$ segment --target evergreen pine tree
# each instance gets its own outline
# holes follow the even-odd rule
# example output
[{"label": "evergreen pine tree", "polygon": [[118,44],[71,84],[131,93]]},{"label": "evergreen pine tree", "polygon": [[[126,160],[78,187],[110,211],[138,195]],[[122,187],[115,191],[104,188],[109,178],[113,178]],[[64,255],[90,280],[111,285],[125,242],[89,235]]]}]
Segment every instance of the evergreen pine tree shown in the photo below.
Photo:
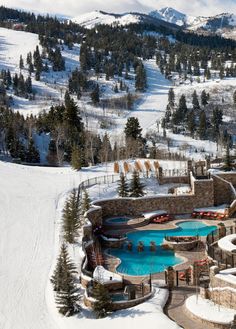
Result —
[{"label": "evergreen pine tree", "polygon": [[168,98],[169,105],[172,109],[174,106],[175,98],[175,94],[173,88],[171,88],[169,89]]},{"label": "evergreen pine tree", "polygon": [[223,116],[222,109],[221,111],[218,107],[213,110],[213,115],[211,120],[212,126],[212,134],[215,141],[217,141],[219,137],[220,131],[220,125],[222,124]]},{"label": "evergreen pine tree", "polygon": [[20,69],[21,71],[24,67],[24,62],[22,56],[21,54],[19,64]]},{"label": "evergreen pine tree", "polygon": [[97,318],[103,318],[107,316],[110,311],[111,313],[111,307],[112,303],[111,298],[108,290],[103,284],[97,283],[96,284],[93,291],[94,297],[96,300],[93,307],[93,310],[96,314]]},{"label": "evergreen pine tree", "polygon": [[141,132],[142,134],[142,127],[141,129],[138,119],[139,118],[131,117],[129,118],[128,119],[124,130],[125,134],[127,140],[127,138],[132,138],[136,140],[141,138],[142,137]]},{"label": "evergreen pine tree", "polygon": [[208,103],[208,96],[205,90],[203,90],[201,94],[201,104],[205,107]]},{"label": "evergreen pine tree", "polygon": [[130,197],[134,197],[136,198],[144,196],[144,193],[143,188],[144,188],[143,184],[141,184],[139,175],[137,171],[134,171],[133,173],[131,182],[130,187]]},{"label": "evergreen pine tree", "polygon": [[72,261],[70,260],[67,248],[65,243],[63,243],[60,249],[60,253],[57,259],[57,262],[56,267],[50,280],[53,285],[53,289],[57,292],[63,290],[63,286],[65,281],[66,281],[67,272],[68,270],[71,274],[75,274],[77,273],[76,268]]},{"label": "evergreen pine tree", "polygon": [[79,297],[78,290],[76,285],[75,272],[76,274],[75,265],[71,261],[69,257],[66,245],[63,243],[58,259],[56,268],[52,277],[51,281],[56,292],[56,301],[59,312],[65,316],[72,316],[80,311],[80,306],[78,305]]},{"label": "evergreen pine tree", "polygon": [[191,110],[188,115],[187,118],[187,126],[192,138],[194,137],[194,135],[196,128],[195,115],[193,110]]},{"label": "evergreen pine tree", "polygon": [[80,149],[77,145],[73,146],[72,150],[71,159],[71,165],[73,169],[77,170],[77,171],[81,169],[82,164],[81,163],[81,154]]},{"label": "evergreen pine tree", "polygon": [[99,93],[100,93],[99,89],[99,85],[97,83],[96,86],[92,92],[91,93],[91,99],[94,105],[97,105],[99,103],[100,99]]},{"label": "evergreen pine tree", "polygon": [[226,147],[226,151],[225,156],[223,169],[226,171],[231,171],[232,169],[232,162],[230,152],[229,142]]},{"label": "evergreen pine tree", "polygon": [[26,155],[26,161],[30,163],[40,163],[40,157],[39,153],[34,144],[34,142],[32,138],[30,138],[28,145],[28,149]]},{"label": "evergreen pine tree", "polygon": [[220,79],[224,79],[225,75],[225,71],[223,66],[221,66],[220,69],[219,75]]},{"label": "evergreen pine tree", "polygon": [[120,179],[118,187],[118,195],[121,197],[128,197],[129,193],[129,189],[128,184],[127,184],[125,175],[122,173],[121,172]]},{"label": "evergreen pine tree", "polygon": [[136,70],[135,85],[136,91],[144,91],[146,87],[146,72],[144,67],[142,63],[141,63],[137,66]]},{"label": "evergreen pine tree", "polygon": [[192,99],[193,109],[194,111],[198,111],[200,108],[200,107],[197,94],[195,89],[192,95]]},{"label": "evergreen pine tree", "polygon": [[204,110],[202,110],[200,114],[199,121],[199,126],[198,130],[199,138],[201,139],[205,139],[207,134],[207,121],[206,114]]},{"label": "evergreen pine tree", "polygon": [[90,208],[91,201],[89,197],[89,195],[87,191],[88,190],[84,190],[83,195],[81,209],[82,214],[84,215],[84,213],[86,213]]},{"label": "evergreen pine tree", "polygon": [[236,104],[236,91],[234,91],[233,96],[233,102],[235,106]]},{"label": "evergreen pine tree", "polygon": [[71,192],[70,196],[67,199],[64,206],[62,220],[63,218],[63,227],[64,239],[69,243],[75,243],[75,239],[78,233],[78,228],[80,227],[79,216],[79,208],[76,190],[75,189]]},{"label": "evergreen pine tree", "polygon": [[35,74],[35,79],[36,81],[40,81],[41,77],[41,72],[37,67]]},{"label": "evergreen pine tree", "polygon": [[179,98],[179,103],[178,110],[180,114],[180,119],[181,117],[180,121],[183,121],[184,120],[188,110],[186,103],[186,99],[185,95],[181,95],[180,100]]}]

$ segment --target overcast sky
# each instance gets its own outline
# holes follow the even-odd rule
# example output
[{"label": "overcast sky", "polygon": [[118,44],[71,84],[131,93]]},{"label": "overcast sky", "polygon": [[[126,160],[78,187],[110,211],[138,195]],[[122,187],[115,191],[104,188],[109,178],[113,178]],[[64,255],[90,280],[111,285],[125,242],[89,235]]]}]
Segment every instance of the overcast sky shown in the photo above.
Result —
[{"label": "overcast sky", "polygon": [[103,10],[109,12],[117,12],[117,13],[133,11],[144,12],[148,12],[154,9],[159,9],[163,7],[170,6],[191,15],[202,16],[209,16],[224,12],[232,12],[236,14],[236,0],[158,0],[5,0],[0,0],[0,4],[5,6],[19,8],[27,10],[32,10],[44,13],[54,13],[71,16],[75,16],[94,10]]}]

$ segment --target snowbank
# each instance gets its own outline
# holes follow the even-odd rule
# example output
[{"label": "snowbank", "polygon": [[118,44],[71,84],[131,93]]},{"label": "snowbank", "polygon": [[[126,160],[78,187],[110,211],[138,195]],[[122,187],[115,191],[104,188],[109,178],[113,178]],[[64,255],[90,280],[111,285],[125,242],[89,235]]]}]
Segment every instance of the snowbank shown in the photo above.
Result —
[{"label": "snowbank", "polygon": [[114,313],[110,316],[104,319],[97,319],[93,318],[92,314],[87,312],[89,310],[84,310],[82,314],[77,317],[66,318],[60,317],[55,309],[54,312],[54,320],[57,325],[57,329],[76,329],[79,327],[85,329],[111,329],[120,329],[133,328],[143,328],[154,329],[158,328],[173,329],[180,329],[180,327],[166,316],[163,312],[163,308],[167,302],[168,296],[168,292],[166,289],[162,289],[157,286],[154,286],[155,292],[154,297],[144,303],[129,309],[118,311]]},{"label": "snowbank", "polygon": [[145,213],[143,213],[144,218],[147,219],[152,219],[153,217],[167,214],[167,212],[163,210],[159,210],[157,211]]},{"label": "snowbank", "polygon": [[107,283],[122,282],[123,280],[122,276],[118,274],[111,272],[107,270],[102,266],[97,266],[94,271],[93,276],[93,277],[97,282],[102,283]]},{"label": "snowbank", "polygon": [[236,252],[236,234],[234,234],[226,236],[218,241],[218,245],[220,249],[224,250],[224,251],[232,253],[232,252]]},{"label": "snowbank", "polygon": [[212,212],[221,214],[225,214],[226,208],[230,207],[226,204],[224,204],[219,206],[213,207],[209,207],[199,208],[195,208],[194,211],[197,212]]},{"label": "snowbank", "polygon": [[219,272],[219,273],[215,275],[215,277],[227,282],[236,286],[236,268],[231,268],[229,269],[223,270]]},{"label": "snowbank", "polygon": [[217,305],[210,300],[204,299],[199,296],[198,295],[198,299],[195,295],[193,295],[186,300],[185,305],[188,311],[190,312],[197,317],[202,319],[213,323],[224,324],[228,324],[232,322],[236,313],[236,311],[219,305]]}]

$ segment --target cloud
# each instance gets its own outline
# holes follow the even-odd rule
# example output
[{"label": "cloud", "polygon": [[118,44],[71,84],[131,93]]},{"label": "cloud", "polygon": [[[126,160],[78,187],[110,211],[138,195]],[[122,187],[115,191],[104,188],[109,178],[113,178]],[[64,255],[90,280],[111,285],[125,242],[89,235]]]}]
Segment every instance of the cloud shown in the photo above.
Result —
[{"label": "cloud", "polygon": [[0,0],[0,4],[10,7],[20,8],[26,10],[32,10],[44,13],[54,13],[72,16],[76,16],[93,10],[103,10],[109,12],[115,12],[117,13],[133,11],[140,12],[147,12],[154,9],[159,9],[163,7],[169,6],[193,16],[206,16],[218,14],[224,12],[236,12],[236,0],[196,0],[192,1],[186,0],[132,0],[118,0],[110,2],[103,0],[49,0],[10,0],[2,1]]}]

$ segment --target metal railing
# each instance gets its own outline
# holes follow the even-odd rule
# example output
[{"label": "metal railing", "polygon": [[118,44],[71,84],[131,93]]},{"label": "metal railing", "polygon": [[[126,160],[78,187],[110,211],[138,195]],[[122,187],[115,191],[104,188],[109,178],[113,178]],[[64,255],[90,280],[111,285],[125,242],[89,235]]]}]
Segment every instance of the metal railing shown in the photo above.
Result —
[{"label": "metal railing", "polygon": [[81,182],[78,187],[78,193],[79,195],[86,189],[99,184],[111,184],[120,180],[120,175],[118,174],[114,174],[112,175],[100,176],[92,178],[86,180]]},{"label": "metal railing", "polygon": [[[234,268],[236,265],[236,254],[231,253],[225,251],[220,248],[219,248],[217,243],[222,237],[222,236],[219,229],[216,229],[216,230],[212,232],[207,236],[206,243],[206,249],[208,254],[213,260],[217,261],[219,267],[223,267],[226,268],[230,267]],[[225,236],[230,235],[236,233],[236,226],[232,226],[228,227],[225,227]]]}]

